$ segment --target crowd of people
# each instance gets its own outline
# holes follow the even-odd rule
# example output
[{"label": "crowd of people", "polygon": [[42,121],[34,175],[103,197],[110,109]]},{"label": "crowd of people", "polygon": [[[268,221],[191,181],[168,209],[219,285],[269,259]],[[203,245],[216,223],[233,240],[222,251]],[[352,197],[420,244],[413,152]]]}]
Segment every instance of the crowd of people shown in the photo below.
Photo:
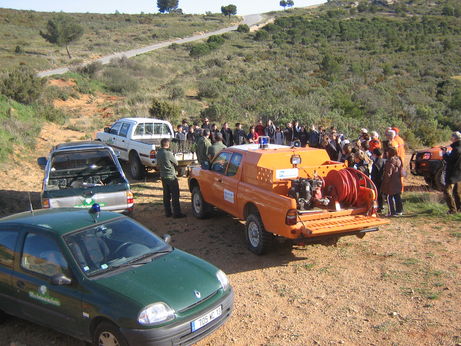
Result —
[{"label": "crowd of people", "polygon": [[272,144],[307,147],[322,148],[326,150],[331,160],[343,162],[348,166],[359,170],[372,179],[378,189],[378,211],[383,212],[386,203],[388,207],[388,216],[396,216],[403,215],[403,206],[401,196],[403,189],[403,179],[406,173],[403,167],[405,152],[405,142],[399,135],[399,129],[395,127],[386,128],[385,139],[381,140],[378,132],[362,129],[358,138],[350,140],[345,134],[339,133],[335,127],[327,129],[321,125],[317,131],[316,125],[312,124],[308,129],[298,121],[289,122],[284,126],[276,125],[269,119],[265,125],[261,119],[256,125],[250,127],[248,133],[243,129],[242,123],[236,123],[233,131],[226,121],[220,129],[217,124],[210,124],[209,118],[205,118],[201,125],[199,121],[189,125],[186,119],[181,124],[177,126],[176,139],[190,142],[195,144],[195,150],[199,163],[212,159],[224,148],[235,145],[240,145],[248,143],[258,143],[260,136],[267,136]]}]

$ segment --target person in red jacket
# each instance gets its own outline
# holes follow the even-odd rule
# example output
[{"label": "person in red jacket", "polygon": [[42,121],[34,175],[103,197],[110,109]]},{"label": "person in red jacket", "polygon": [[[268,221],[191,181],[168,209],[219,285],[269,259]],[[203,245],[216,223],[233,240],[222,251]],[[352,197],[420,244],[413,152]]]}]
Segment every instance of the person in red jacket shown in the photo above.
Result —
[{"label": "person in red jacket", "polygon": [[397,148],[397,153],[400,158],[401,158],[402,162],[403,163],[404,163],[405,157],[405,143],[403,139],[399,136],[399,129],[396,127],[392,127],[392,130],[395,131],[396,135],[394,138],[398,145]]},{"label": "person in red jacket", "polygon": [[372,131],[371,134],[371,139],[369,142],[369,151],[372,152],[373,152],[373,150],[377,148],[381,148],[381,143],[378,138],[379,138],[379,134],[375,131]]},{"label": "person in red jacket", "polygon": [[265,125],[264,127],[263,122],[261,118],[258,122],[258,125],[255,126],[255,131],[258,135],[258,137],[261,136],[265,136]]}]

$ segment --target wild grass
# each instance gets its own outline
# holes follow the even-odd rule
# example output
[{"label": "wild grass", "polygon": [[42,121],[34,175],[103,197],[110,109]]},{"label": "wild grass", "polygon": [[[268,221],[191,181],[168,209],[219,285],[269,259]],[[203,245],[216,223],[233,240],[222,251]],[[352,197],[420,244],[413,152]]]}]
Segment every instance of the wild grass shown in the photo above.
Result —
[{"label": "wild grass", "polygon": [[231,21],[219,14],[201,15],[155,14],[120,14],[69,13],[86,29],[83,37],[78,41],[69,45],[74,57],[73,61],[69,61],[65,48],[52,45],[45,41],[39,34],[39,30],[44,30],[48,20],[52,19],[54,14],[49,12],[24,11],[0,8],[0,34],[3,38],[0,53],[0,59],[2,59],[2,68],[7,69],[18,66],[20,62],[40,71],[64,66],[73,65],[103,56],[165,41],[175,38],[181,38],[191,36],[198,33],[208,32],[232,25]]}]

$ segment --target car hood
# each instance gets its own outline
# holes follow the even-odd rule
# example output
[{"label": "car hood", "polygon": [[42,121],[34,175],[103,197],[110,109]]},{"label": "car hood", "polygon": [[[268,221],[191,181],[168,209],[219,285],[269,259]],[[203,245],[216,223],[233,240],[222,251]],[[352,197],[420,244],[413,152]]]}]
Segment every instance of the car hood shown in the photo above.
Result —
[{"label": "car hood", "polygon": [[221,284],[217,278],[216,273],[218,269],[209,263],[196,257],[176,249],[166,255],[159,257],[148,263],[140,266],[135,266],[131,269],[123,272],[119,274],[97,280],[98,284],[102,285],[137,302],[143,307],[156,302],[165,302],[176,311],[182,310],[195,304],[211,295],[221,288]]}]

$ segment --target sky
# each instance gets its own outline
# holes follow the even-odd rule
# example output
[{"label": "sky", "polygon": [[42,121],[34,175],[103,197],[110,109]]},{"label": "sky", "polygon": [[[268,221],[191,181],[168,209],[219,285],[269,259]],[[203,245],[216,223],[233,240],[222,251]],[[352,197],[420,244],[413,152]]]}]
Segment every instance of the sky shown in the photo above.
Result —
[{"label": "sky", "polygon": [[[130,1],[124,0],[43,0],[0,0],[0,7],[5,8],[51,12],[69,12],[112,13],[118,12],[130,14],[151,13],[158,13],[157,0],[134,0]],[[183,0],[179,0],[179,7],[186,13],[203,13],[210,11],[213,13],[221,13],[221,6],[232,4],[237,5],[237,15],[244,15],[262,13],[282,9],[279,4],[280,0]],[[295,7],[304,7],[323,3],[327,0],[294,0]]]}]

